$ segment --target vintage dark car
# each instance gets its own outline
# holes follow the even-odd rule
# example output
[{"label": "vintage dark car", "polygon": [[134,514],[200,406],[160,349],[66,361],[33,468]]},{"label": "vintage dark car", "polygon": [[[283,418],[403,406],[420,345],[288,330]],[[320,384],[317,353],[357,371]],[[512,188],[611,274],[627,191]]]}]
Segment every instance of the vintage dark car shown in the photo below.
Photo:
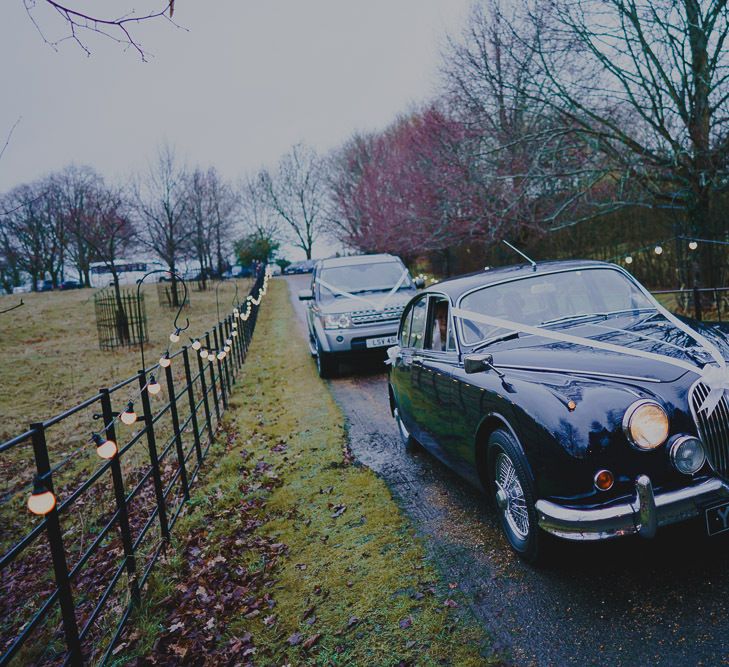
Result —
[{"label": "vintage dark car", "polygon": [[729,530],[729,402],[727,398],[729,338],[717,328],[677,318],[663,309],[632,276],[616,265],[590,261],[571,261],[495,269],[435,284],[413,298],[403,310],[397,345],[390,349],[389,401],[404,443],[419,443],[464,477],[485,490],[495,504],[503,531],[514,550],[528,561],[536,560],[546,543],[544,532],[570,540],[597,540],[632,534],[653,537],[658,527],[699,518],[710,535]]}]

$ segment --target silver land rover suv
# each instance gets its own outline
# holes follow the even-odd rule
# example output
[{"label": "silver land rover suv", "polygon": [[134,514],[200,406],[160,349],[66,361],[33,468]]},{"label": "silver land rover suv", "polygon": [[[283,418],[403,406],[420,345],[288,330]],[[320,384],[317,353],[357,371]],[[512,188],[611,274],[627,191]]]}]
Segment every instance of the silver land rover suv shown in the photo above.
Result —
[{"label": "silver land rover suv", "polygon": [[320,260],[314,267],[311,289],[299,292],[298,299],[310,301],[307,313],[309,340],[312,354],[316,359],[319,375],[324,378],[337,374],[340,359],[344,356],[375,352],[383,353],[386,348],[395,344],[400,317],[405,305],[421,286],[413,280],[400,258],[386,253]]}]

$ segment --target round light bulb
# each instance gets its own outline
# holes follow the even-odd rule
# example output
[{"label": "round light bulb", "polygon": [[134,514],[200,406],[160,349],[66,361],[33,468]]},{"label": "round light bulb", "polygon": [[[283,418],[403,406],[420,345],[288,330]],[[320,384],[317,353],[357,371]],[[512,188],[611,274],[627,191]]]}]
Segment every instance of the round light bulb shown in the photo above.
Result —
[{"label": "round light bulb", "polygon": [[689,249],[694,250],[696,250],[698,246],[698,243],[695,241],[690,241],[688,245]]},{"label": "round light bulb", "polygon": [[171,365],[171,361],[169,357],[167,356],[162,356],[159,361],[159,365],[164,368],[166,368],[170,366]]},{"label": "round light bulb", "polygon": [[160,393],[161,389],[161,385],[157,382],[153,376],[152,376],[147,386],[148,393],[152,395],[156,395]]},{"label": "round light bulb", "polygon": [[234,330],[231,335],[234,337],[236,337],[238,334],[237,330]]},{"label": "round light bulb", "polygon": [[28,509],[34,514],[43,516],[49,513],[56,505],[56,499],[53,493],[47,489],[37,490],[34,489],[34,491],[29,498],[27,504]]},{"label": "round light bulb", "polygon": [[122,422],[127,425],[131,425],[135,423],[137,419],[136,413],[132,410],[127,409],[119,416]]},{"label": "round light bulb", "polygon": [[232,324],[233,329],[237,329],[238,325],[238,323],[234,321]]},{"label": "round light bulb", "polygon": [[225,356],[225,352],[221,351],[217,353],[217,359],[219,360],[223,360]]},{"label": "round light bulb", "polygon": [[207,349],[202,349],[200,352],[200,356],[202,359],[206,359],[208,357],[209,353]]},{"label": "round light bulb", "polygon": [[661,255],[663,252],[663,248],[659,245],[657,245],[654,249],[655,254],[657,255]]},{"label": "round light bulb", "polygon": [[229,345],[225,345],[227,346],[224,346],[224,352],[227,354],[230,350],[231,349]]},{"label": "round light bulb", "polygon": [[169,337],[169,340],[174,343],[175,343],[179,342],[180,338],[180,336],[176,333],[171,333]]},{"label": "round light bulb", "polygon": [[199,340],[195,340],[192,344],[192,348],[197,351],[201,349],[201,344]]},{"label": "round light bulb", "polygon": [[628,256],[626,257],[625,258],[625,263],[628,264],[632,264],[633,260],[632,256]]},{"label": "round light bulb", "polygon": [[232,340],[229,338],[230,339],[226,339],[226,344],[228,345],[232,345]]},{"label": "round light bulb", "polygon": [[116,454],[118,450],[116,443],[112,440],[106,440],[101,441],[97,446],[96,452],[99,457],[106,460],[112,459]]}]

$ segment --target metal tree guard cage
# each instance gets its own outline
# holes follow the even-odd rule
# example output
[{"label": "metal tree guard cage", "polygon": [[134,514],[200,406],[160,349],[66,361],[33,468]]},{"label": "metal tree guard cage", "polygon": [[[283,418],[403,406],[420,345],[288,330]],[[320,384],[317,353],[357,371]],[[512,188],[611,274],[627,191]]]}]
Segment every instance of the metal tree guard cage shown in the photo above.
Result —
[{"label": "metal tree guard cage", "polygon": [[111,350],[126,346],[134,346],[139,344],[140,330],[144,341],[148,341],[147,319],[143,293],[137,300],[137,294],[132,290],[122,290],[118,300],[113,288],[109,287],[95,292],[94,300],[99,346],[101,350]]},{"label": "metal tree guard cage", "polygon": [[189,294],[184,288],[180,281],[173,281],[163,280],[157,283],[157,287],[159,302],[159,306],[169,308],[187,307],[190,305]]}]

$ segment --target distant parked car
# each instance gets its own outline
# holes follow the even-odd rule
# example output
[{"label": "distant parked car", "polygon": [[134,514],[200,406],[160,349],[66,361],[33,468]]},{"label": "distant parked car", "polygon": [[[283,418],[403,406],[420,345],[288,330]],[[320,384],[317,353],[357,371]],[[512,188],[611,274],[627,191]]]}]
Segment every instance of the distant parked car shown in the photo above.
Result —
[{"label": "distant parked car", "polygon": [[289,265],[285,271],[286,274],[301,274],[313,272],[316,260],[303,260],[305,261],[296,262]]},{"label": "distant parked car", "polygon": [[75,280],[64,280],[60,285],[60,290],[66,290],[79,289],[83,287],[79,281]]},{"label": "distant parked car", "polygon": [[18,294],[27,293],[31,292],[31,285],[29,284],[22,284],[24,285],[15,286],[13,287],[12,292],[14,294]]},{"label": "distant parked car", "polygon": [[41,292],[51,291],[54,289],[52,280],[44,280],[38,284],[38,291]]},{"label": "distant parked car", "polygon": [[400,258],[387,254],[378,254],[320,260],[316,264],[310,289],[299,292],[299,299],[311,301],[307,314],[310,350],[315,359],[320,377],[330,377],[337,372],[340,358],[370,352],[384,353],[385,348],[395,344],[398,325],[404,306],[422,285],[414,282]]}]

